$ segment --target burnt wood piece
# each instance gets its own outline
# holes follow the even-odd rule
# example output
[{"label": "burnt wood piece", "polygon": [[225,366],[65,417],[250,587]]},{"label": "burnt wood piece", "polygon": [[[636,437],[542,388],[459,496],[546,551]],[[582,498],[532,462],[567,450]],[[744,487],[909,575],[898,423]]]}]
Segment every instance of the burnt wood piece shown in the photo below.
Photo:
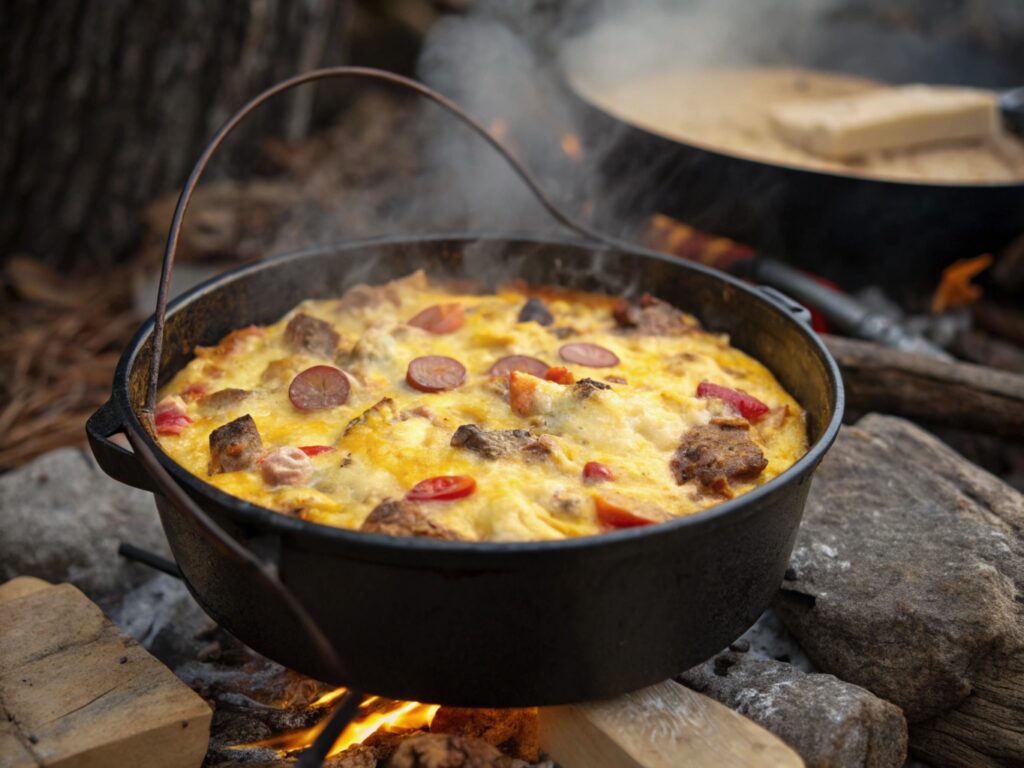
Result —
[{"label": "burnt wood piece", "polygon": [[845,427],[815,476],[788,574],[775,603],[779,616],[817,666],[842,679],[865,688],[902,708],[910,725],[910,750],[933,766],[1019,765],[1024,725],[1024,499],[1020,493],[964,459],[926,431],[902,419],[870,414],[853,427]]},{"label": "burnt wood piece", "polygon": [[685,685],[722,703],[775,734],[798,752],[808,768],[902,768],[907,756],[907,724],[899,708],[862,688],[826,674],[808,674],[788,663],[756,658],[752,653],[728,651],[684,673],[680,679]]},{"label": "burnt wood piece", "polygon": [[950,348],[956,355],[972,363],[1024,375],[1024,348],[1006,340],[982,331],[974,330],[966,330],[957,335]]},{"label": "burnt wood piece", "polygon": [[447,734],[431,734],[414,735],[402,741],[388,760],[381,765],[386,768],[525,768],[525,763],[502,754],[497,748],[482,740]]},{"label": "burnt wood piece", "polygon": [[536,708],[463,708],[441,706],[430,723],[430,733],[444,733],[482,740],[499,749],[502,753],[530,763],[540,762],[540,749],[538,739],[538,713]]},{"label": "burnt wood piece", "polygon": [[846,390],[847,406],[852,410],[884,412],[945,426],[953,426],[1005,436],[1020,438],[1024,433],[1024,376],[966,363],[941,361],[928,357],[889,348],[874,343],[826,335],[823,339],[840,366]]},{"label": "burnt wood piece", "polygon": [[70,584],[52,585],[40,580],[24,577],[0,585],[0,699],[3,703],[0,721],[0,764],[28,768],[39,766],[145,765],[160,768],[198,768],[206,752],[212,712],[206,703],[136,642],[120,632],[86,596]]},{"label": "burnt wood piece", "polygon": [[1019,346],[1024,348],[1024,310],[993,302],[983,300],[971,305],[971,315],[976,326],[982,330],[1005,339]]}]

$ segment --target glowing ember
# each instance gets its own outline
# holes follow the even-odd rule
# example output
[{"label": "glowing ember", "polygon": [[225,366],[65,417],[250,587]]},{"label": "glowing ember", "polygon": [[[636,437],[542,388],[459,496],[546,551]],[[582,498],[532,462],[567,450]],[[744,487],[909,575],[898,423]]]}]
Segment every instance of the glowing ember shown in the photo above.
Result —
[{"label": "glowing ember", "polygon": [[564,153],[567,157],[574,161],[578,161],[582,159],[583,155],[582,145],[579,137],[572,133],[564,133],[561,139],[561,146]]},{"label": "glowing ember", "polygon": [[[369,696],[361,703],[358,714],[341,735],[329,754],[337,755],[353,745],[361,743],[381,729],[412,730],[428,728],[438,710],[440,705],[396,701],[375,696]],[[256,747],[265,747],[277,750],[284,755],[302,750],[310,746],[325,726],[329,717],[325,715],[324,720],[313,728],[276,736],[253,743],[238,745],[237,749],[250,749]],[[323,695],[310,706],[317,708],[329,707],[346,692],[346,688],[339,688]]]}]

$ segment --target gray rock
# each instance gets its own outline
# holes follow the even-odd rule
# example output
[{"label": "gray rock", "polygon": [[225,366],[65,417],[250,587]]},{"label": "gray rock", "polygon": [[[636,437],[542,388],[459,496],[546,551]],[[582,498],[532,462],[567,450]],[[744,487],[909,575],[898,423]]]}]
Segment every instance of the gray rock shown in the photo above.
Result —
[{"label": "gray rock", "polygon": [[807,674],[790,664],[756,658],[753,653],[726,652],[683,674],[680,682],[721,702],[777,735],[798,752],[809,768],[899,768],[905,764],[907,751],[907,727],[902,712],[895,706],[858,687],[826,674]]},{"label": "gray rock", "polygon": [[1024,754],[1024,553],[1024,501],[1021,494],[967,461],[922,429],[900,419],[869,414],[854,427],[846,427],[816,475],[792,560],[792,579],[784,582],[774,608],[815,664],[902,707],[911,726],[911,748],[937,765],[1002,765]]},{"label": "gray rock", "polygon": [[740,650],[744,641],[749,644],[749,655],[756,659],[780,661],[789,663],[801,671],[810,673],[819,671],[808,658],[792,635],[787,630],[773,609],[768,609],[759,618],[739,639],[740,646],[736,648],[736,643],[730,646],[730,650]]},{"label": "gray rock", "polygon": [[150,569],[129,563],[116,554],[118,542],[123,540],[162,554],[167,554],[166,543],[151,495],[123,485],[107,477],[87,452],[76,448],[64,448],[45,454],[26,465],[0,477],[0,575],[5,580],[21,575],[31,575],[54,582],[70,581],[95,599],[115,590],[120,592],[151,577]]}]

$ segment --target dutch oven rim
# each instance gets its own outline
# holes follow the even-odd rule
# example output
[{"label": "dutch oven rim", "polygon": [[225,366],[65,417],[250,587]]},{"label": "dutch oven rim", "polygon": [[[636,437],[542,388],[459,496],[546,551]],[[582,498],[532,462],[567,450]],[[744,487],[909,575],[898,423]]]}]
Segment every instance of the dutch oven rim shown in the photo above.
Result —
[{"label": "dutch oven rim", "polygon": [[[502,542],[490,541],[444,541],[418,537],[397,537],[352,530],[291,517],[225,493],[182,467],[167,454],[143,425],[131,403],[128,382],[135,360],[154,328],[154,315],[143,322],[126,346],[115,368],[112,403],[124,429],[131,429],[145,441],[174,480],[201,498],[206,496],[228,511],[238,522],[274,532],[346,547],[346,556],[360,556],[373,561],[414,552],[449,564],[492,568],[498,566],[493,557],[528,557],[545,553],[578,553],[623,546],[661,535],[716,526],[727,519],[744,517],[756,509],[758,501],[813,471],[837,437],[844,413],[845,395],[839,367],[820,337],[779,301],[724,272],[638,246],[630,249],[610,247],[578,238],[530,234],[460,232],[419,235],[387,235],[335,244],[320,244],[246,263],[210,278],[183,292],[167,304],[168,317],[198,298],[219,289],[250,272],[325,253],[342,254],[375,246],[414,246],[435,243],[466,245],[483,240],[538,246],[560,246],[629,253],[699,272],[721,281],[755,301],[762,302],[794,324],[822,361],[834,399],[832,415],[821,436],[796,463],[763,485],[730,500],[694,514],[653,525],[554,540]],[[422,567],[433,567],[438,561],[420,560]]]},{"label": "dutch oven rim", "polygon": [[772,169],[810,178],[827,177],[837,182],[896,187],[909,192],[941,189],[952,191],[976,191],[989,190],[1003,192],[1015,190],[1024,192],[1024,179],[1001,181],[961,181],[889,178],[872,175],[862,175],[823,168],[819,169],[782,161],[771,161],[715,148],[703,143],[680,139],[655,129],[643,126],[631,119],[606,109],[587,97],[576,84],[570,62],[571,52],[566,50],[558,58],[558,70],[565,87],[578,101],[623,126],[651,138],[671,143],[675,147],[701,153],[721,161],[740,163],[757,170]]}]

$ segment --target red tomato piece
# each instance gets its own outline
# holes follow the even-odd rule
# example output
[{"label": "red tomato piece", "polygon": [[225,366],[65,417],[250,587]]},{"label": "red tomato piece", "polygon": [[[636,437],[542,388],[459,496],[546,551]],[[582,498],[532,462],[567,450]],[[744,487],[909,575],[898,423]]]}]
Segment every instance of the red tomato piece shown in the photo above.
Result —
[{"label": "red tomato piece", "polygon": [[611,481],[615,479],[614,475],[609,467],[599,462],[591,461],[584,464],[583,473],[584,480],[592,482]]},{"label": "red tomato piece", "polygon": [[612,528],[625,528],[649,525],[657,521],[638,515],[627,508],[620,503],[611,501],[599,495],[595,495],[594,500],[598,520],[604,526]]},{"label": "red tomato piece", "polygon": [[565,385],[571,385],[575,383],[575,378],[571,371],[564,367],[552,367],[547,372],[544,378],[549,381]]},{"label": "red tomato piece", "polygon": [[334,446],[316,445],[310,446],[300,446],[299,449],[308,456],[312,457],[336,450]]},{"label": "red tomato piece", "polygon": [[154,424],[158,435],[179,435],[192,423],[192,419],[185,414],[179,398],[167,397],[157,405],[154,417]]},{"label": "red tomato piece", "polygon": [[476,482],[471,476],[436,476],[419,482],[407,492],[406,498],[412,501],[442,501],[453,500],[466,497],[475,492]]},{"label": "red tomato piece", "polygon": [[407,324],[420,328],[434,334],[443,334],[452,333],[462,327],[465,321],[463,305],[455,303],[431,306],[423,310],[409,320]]},{"label": "red tomato piece", "polygon": [[705,381],[698,384],[697,397],[704,398],[713,398],[722,400],[735,408],[747,421],[756,422],[763,418],[770,412],[770,408],[764,403],[746,392]]}]

